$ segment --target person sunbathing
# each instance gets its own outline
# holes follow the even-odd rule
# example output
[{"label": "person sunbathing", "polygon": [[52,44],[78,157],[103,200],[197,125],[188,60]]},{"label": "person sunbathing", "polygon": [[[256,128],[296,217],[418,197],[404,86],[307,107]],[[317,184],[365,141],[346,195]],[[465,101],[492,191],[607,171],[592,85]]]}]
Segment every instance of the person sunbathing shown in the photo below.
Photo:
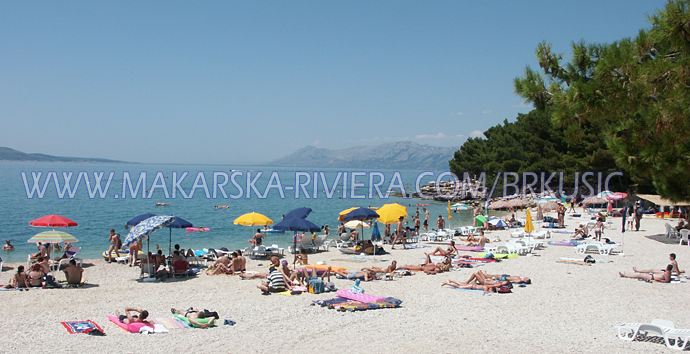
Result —
[{"label": "person sunbathing", "polygon": [[293,289],[289,283],[289,282],[279,270],[275,267],[271,267],[268,274],[267,281],[261,283],[257,285],[257,289],[258,288],[266,295],[271,293],[282,292],[287,291]]},{"label": "person sunbathing", "polygon": [[40,264],[32,265],[28,274],[28,282],[30,287],[45,287],[44,277],[45,275]]},{"label": "person sunbathing", "polygon": [[231,275],[234,273],[232,267],[230,267],[231,261],[230,257],[226,255],[223,255],[216,260],[212,266],[207,269],[207,275],[215,275],[226,274]]},{"label": "person sunbathing", "polygon": [[296,270],[292,272],[292,279],[293,283],[295,280],[301,285],[306,285],[310,279],[314,279],[321,278],[322,281],[330,283],[331,279],[331,275],[333,272],[330,266],[326,270],[320,269],[312,268],[308,266],[306,267],[294,269]]},{"label": "person sunbathing", "polygon": [[452,280],[448,280],[443,282],[441,286],[448,286],[454,288],[461,289],[482,290],[486,293],[494,292],[494,293],[498,292],[498,289],[502,287],[506,287],[510,285],[510,282],[506,281],[501,281],[492,283],[484,284],[469,283],[457,282]]},{"label": "person sunbathing", "polygon": [[149,315],[148,311],[141,308],[125,307],[124,311],[124,315],[120,314],[119,310],[116,310],[115,313],[121,323],[129,324],[132,323],[145,322]]},{"label": "person sunbathing", "polygon": [[75,260],[71,259],[67,267],[65,267],[63,271],[65,275],[68,285],[80,285],[82,281],[83,269],[79,266],[77,264]]},{"label": "person sunbathing", "polygon": [[469,242],[465,245],[470,246],[475,246],[484,247],[487,242],[488,244],[489,240],[489,239],[482,234],[478,237],[474,237],[472,238],[476,241],[474,242]]},{"label": "person sunbathing", "polygon": [[579,239],[586,238],[590,235],[588,235],[588,231],[589,231],[586,225],[582,224],[580,224],[578,228],[575,229],[575,234],[571,237],[574,239]]},{"label": "person sunbathing", "polygon": [[514,283],[518,283],[531,284],[531,279],[527,277],[512,276],[508,274],[489,274],[479,270],[471,275],[469,279],[464,284],[478,284],[483,285],[492,284],[496,282],[501,282],[506,281]]},{"label": "person sunbathing", "polygon": [[[191,307],[183,312],[174,308],[171,308],[171,312],[174,314],[180,315],[185,317],[193,327],[200,328],[204,328],[213,327],[216,325],[215,322],[219,317],[218,313],[214,311],[213,312],[206,310],[199,310]],[[203,322],[198,321],[201,319],[211,319]]]},{"label": "person sunbathing", "polygon": [[[672,275],[679,275],[684,272],[679,269],[678,264],[676,260],[676,254],[672,252],[669,256],[670,261],[673,268],[671,272]],[[645,273],[649,274],[662,275],[665,271],[665,269],[638,269],[635,267],[633,267],[633,271],[636,273]]]},{"label": "person sunbathing", "polygon": [[405,265],[400,267],[400,269],[408,270],[413,271],[422,271],[428,275],[432,275],[435,274],[449,271],[451,268],[451,258],[446,256],[442,262],[437,264],[432,262],[429,254],[425,254],[426,258],[425,264],[417,265]]},{"label": "person sunbathing", "polygon": [[371,267],[365,269],[378,273],[388,274],[394,272],[397,268],[397,263],[394,259],[394,261],[392,261],[390,265],[385,268],[375,267]]},{"label": "person sunbathing", "polygon": [[242,272],[246,271],[246,259],[242,254],[242,250],[238,250],[232,253],[232,270],[235,272]]},{"label": "person sunbathing", "polygon": [[27,275],[25,272],[25,268],[22,264],[17,267],[17,273],[15,273],[11,279],[9,284],[5,286],[5,288],[11,288],[18,289],[29,288],[30,286]]},{"label": "person sunbathing", "polygon": [[671,272],[673,269],[673,265],[669,264],[661,275],[653,273],[638,273],[640,272],[625,274],[627,273],[619,272],[620,277],[627,278],[642,280],[646,281],[652,283],[650,282],[671,283]]},{"label": "person sunbathing", "polygon": [[455,241],[451,240],[448,248],[444,250],[440,247],[438,247],[430,253],[430,255],[435,256],[440,256],[451,257],[456,254],[457,254],[457,250],[455,246]]}]

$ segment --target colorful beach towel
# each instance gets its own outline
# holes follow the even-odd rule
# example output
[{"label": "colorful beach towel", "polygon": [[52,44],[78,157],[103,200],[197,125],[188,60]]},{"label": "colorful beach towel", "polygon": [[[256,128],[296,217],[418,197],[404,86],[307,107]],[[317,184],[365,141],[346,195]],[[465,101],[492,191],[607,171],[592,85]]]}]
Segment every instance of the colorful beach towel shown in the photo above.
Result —
[{"label": "colorful beach towel", "polygon": [[365,303],[361,302],[338,297],[333,299],[315,301],[314,304],[331,309],[335,309],[339,311],[361,311],[377,309],[392,308],[397,308],[401,306],[402,301],[396,298],[388,297],[379,302]]},{"label": "colorful beach towel", "polygon": [[97,324],[91,320],[85,320],[83,321],[64,321],[60,322],[70,334],[75,334],[79,333],[86,334],[94,330],[97,330],[104,333],[102,328]]}]

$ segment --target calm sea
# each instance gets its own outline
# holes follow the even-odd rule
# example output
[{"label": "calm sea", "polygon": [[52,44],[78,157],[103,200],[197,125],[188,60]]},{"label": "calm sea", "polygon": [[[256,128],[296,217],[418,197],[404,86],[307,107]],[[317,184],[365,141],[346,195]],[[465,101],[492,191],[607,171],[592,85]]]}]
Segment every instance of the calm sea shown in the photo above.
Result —
[{"label": "calm sea", "polygon": [[[112,227],[124,237],[127,233],[124,223],[135,215],[149,212],[158,214],[179,216],[198,226],[208,226],[212,231],[203,233],[188,233],[183,230],[172,230],[173,243],[180,243],[183,248],[224,247],[231,249],[244,248],[255,229],[233,225],[232,220],[244,213],[254,211],[265,214],[277,222],[283,213],[298,207],[308,207],[314,209],[308,219],[319,225],[328,224],[333,231],[338,225],[337,216],[341,210],[355,206],[378,206],[384,203],[397,202],[407,206],[410,214],[414,213],[417,203],[429,203],[432,226],[436,217],[447,214],[446,203],[394,197],[381,199],[376,194],[369,196],[371,171],[356,170],[367,174],[358,177],[363,184],[354,188],[355,194],[364,199],[353,199],[350,181],[342,183],[343,175],[350,179],[352,170],[280,168],[220,165],[216,166],[119,164],[6,162],[0,162],[0,240],[10,239],[15,246],[15,251],[0,253],[4,261],[25,261],[29,252],[35,252],[35,245],[26,243],[31,236],[47,229],[28,226],[29,221],[46,214],[61,214],[78,222],[79,226],[62,230],[74,235],[80,240],[81,258],[96,258],[107,248],[108,232]],[[93,190],[95,182],[94,173],[103,173],[102,186],[111,174],[113,175],[107,194],[102,199],[97,192],[95,198],[91,197],[84,178],[79,184],[73,197],[66,191],[64,197],[59,196],[52,177],[45,178],[52,172],[63,185],[65,174],[73,173],[70,182],[73,188],[80,172],[86,174]],[[136,198],[121,195],[124,176],[127,172],[135,186],[142,172],[146,172],[146,197],[141,197],[143,186]],[[39,187],[49,180],[43,198],[29,198],[21,172],[25,173],[29,189],[33,186],[32,172],[40,172]],[[255,181],[256,188],[262,195],[271,183],[271,174],[276,171],[281,187],[271,188],[264,199],[256,195],[255,190],[248,196],[247,183],[259,173],[263,175]],[[225,187],[227,198],[217,190],[213,197],[214,171],[221,183],[223,176],[236,170],[235,185],[230,180]],[[407,192],[414,191],[416,178],[422,171],[398,171]],[[157,243],[167,250],[168,240],[168,229],[156,231],[151,237],[152,248]],[[471,211],[454,214],[449,226],[467,225],[471,223]],[[290,245],[290,234],[272,234],[267,237],[266,244]],[[181,176],[185,172],[189,173],[180,185],[183,192],[177,191],[176,197],[172,196],[174,174]],[[303,172],[305,187],[295,198],[295,172]],[[384,178],[381,188],[384,193],[396,171],[384,170],[380,171]],[[195,183],[199,185],[195,190],[193,197],[185,198],[180,194],[189,194]],[[228,204],[230,209],[216,209],[217,204]],[[155,207],[156,202],[170,203],[165,207]],[[206,195],[203,185],[208,186],[210,198]],[[206,181],[199,181],[197,177],[201,173]],[[317,189],[317,198],[313,198],[313,189]],[[422,181],[428,181],[435,176],[430,176]],[[284,197],[280,195],[279,188],[283,190]],[[373,182],[379,181],[376,173]],[[333,192],[330,199],[326,192]],[[154,189],[149,199],[148,192]],[[334,184],[340,173],[340,180]],[[311,181],[305,181],[308,174]]]}]

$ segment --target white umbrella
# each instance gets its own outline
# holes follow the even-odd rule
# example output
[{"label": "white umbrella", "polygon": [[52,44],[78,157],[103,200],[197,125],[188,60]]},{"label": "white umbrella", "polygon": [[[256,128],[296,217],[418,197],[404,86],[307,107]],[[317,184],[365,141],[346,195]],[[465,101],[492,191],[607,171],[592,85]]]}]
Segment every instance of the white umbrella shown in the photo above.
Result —
[{"label": "white umbrella", "polygon": [[363,228],[370,228],[370,225],[367,223],[363,221],[359,220],[353,220],[346,222],[344,225],[345,227],[350,229]]}]

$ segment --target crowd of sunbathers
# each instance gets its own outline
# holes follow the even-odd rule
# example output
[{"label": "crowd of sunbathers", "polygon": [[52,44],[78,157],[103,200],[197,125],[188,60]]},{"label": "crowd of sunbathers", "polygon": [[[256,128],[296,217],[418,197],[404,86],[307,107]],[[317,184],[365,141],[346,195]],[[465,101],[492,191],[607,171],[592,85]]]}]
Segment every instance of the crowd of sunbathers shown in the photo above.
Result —
[{"label": "crowd of sunbathers", "polygon": [[[16,271],[10,279],[8,284],[4,287],[8,289],[18,289],[22,290],[32,288],[60,288],[64,286],[53,275],[51,269],[53,267],[59,271],[61,267],[61,260],[66,260],[68,257],[65,252],[55,259],[50,258],[51,253],[57,250],[49,244],[37,243],[38,252],[30,255],[28,269],[23,265],[19,265]],[[70,259],[62,268],[65,279],[64,284],[68,286],[78,286],[82,284],[83,273],[83,269],[74,259]],[[69,249],[69,244],[65,244],[65,249]]]}]

